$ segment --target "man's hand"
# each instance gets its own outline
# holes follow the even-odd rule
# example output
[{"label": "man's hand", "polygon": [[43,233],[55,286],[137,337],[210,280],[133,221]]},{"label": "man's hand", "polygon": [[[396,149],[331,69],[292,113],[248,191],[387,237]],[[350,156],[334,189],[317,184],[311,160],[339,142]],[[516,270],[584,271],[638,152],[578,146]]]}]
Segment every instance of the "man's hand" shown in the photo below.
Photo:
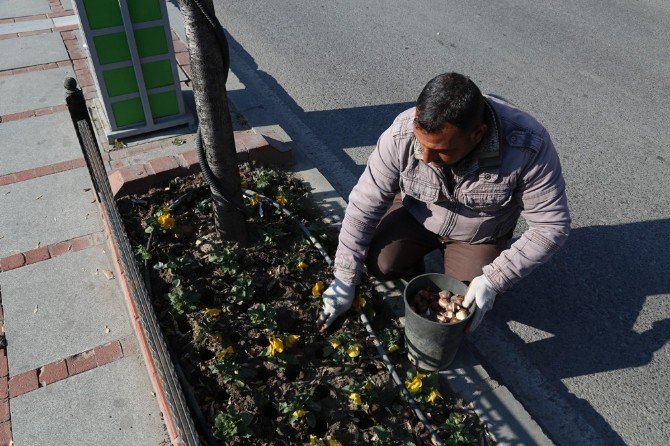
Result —
[{"label": "man's hand", "polygon": [[325,331],[332,323],[335,319],[348,310],[352,305],[355,294],[355,286],[348,286],[336,277],[332,284],[322,295],[323,301],[323,308],[317,321],[317,326],[321,331]]},{"label": "man's hand", "polygon": [[480,275],[472,280],[467,290],[463,303],[464,306],[469,308],[475,302],[474,308],[470,308],[470,312],[474,311],[470,322],[466,331],[470,333],[476,329],[481,322],[486,312],[490,310],[494,303],[497,293],[489,281],[484,275]]}]

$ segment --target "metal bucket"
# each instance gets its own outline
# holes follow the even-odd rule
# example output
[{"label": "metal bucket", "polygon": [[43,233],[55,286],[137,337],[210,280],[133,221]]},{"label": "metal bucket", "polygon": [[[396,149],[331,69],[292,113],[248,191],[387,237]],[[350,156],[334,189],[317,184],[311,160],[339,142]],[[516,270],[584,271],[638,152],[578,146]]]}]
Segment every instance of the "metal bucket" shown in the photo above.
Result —
[{"label": "metal bucket", "polygon": [[444,274],[430,273],[417,276],[406,285],[404,293],[405,311],[405,342],[408,349],[408,356],[411,362],[419,369],[425,371],[431,371],[442,370],[448,367],[455,357],[471,314],[465,319],[454,324],[437,322],[429,320],[416,313],[407,301],[423,288],[436,292],[447,290],[455,294],[465,295],[467,288],[462,282]]}]

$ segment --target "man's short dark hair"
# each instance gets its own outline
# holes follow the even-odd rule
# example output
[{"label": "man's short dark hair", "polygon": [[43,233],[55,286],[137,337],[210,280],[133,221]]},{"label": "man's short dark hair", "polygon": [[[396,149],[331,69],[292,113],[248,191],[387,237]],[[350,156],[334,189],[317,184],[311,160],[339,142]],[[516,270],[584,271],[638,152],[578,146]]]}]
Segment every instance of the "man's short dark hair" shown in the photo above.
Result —
[{"label": "man's short dark hair", "polygon": [[417,117],[415,121],[419,128],[429,133],[436,133],[448,123],[457,127],[463,132],[469,132],[473,130],[482,122],[484,107],[484,99],[479,89],[473,81],[461,74],[452,72],[438,75],[426,84],[417,101]]}]

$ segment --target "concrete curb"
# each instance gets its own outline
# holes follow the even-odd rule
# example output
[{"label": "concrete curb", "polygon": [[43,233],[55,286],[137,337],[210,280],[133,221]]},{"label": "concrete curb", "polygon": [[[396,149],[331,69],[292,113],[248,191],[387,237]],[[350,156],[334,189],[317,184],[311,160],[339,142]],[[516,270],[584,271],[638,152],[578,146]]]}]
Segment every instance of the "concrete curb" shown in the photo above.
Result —
[{"label": "concrete curb", "polygon": [[[178,154],[154,158],[145,163],[139,164],[132,164],[115,170],[107,174],[115,197],[146,191],[150,186],[166,182],[173,178],[191,173],[199,172],[200,168],[198,159],[197,150],[191,150]],[[292,153],[290,149],[285,147],[274,148],[262,135],[249,132],[235,132],[235,141],[239,162],[255,161],[271,165],[276,165],[287,167],[293,164]]]}]

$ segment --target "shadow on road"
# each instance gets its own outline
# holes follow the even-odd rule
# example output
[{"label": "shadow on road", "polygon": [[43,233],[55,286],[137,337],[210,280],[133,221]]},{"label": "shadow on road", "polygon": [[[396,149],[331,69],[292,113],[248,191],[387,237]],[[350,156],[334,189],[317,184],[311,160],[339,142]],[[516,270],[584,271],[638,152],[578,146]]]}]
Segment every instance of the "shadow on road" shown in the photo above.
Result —
[{"label": "shadow on road", "polygon": [[[598,226],[574,229],[563,248],[551,261],[534,272],[498,303],[496,312],[503,320],[512,320],[549,333],[550,337],[527,344],[526,351],[542,365],[546,376],[555,379],[573,377],[648,364],[655,352],[670,340],[670,318],[660,302],[650,302],[649,308],[659,310],[657,314],[640,314],[646,300],[662,299],[666,302],[670,289],[670,245],[666,242],[670,229],[670,219],[609,226]],[[665,319],[650,322],[659,315]]]},{"label": "shadow on road", "polygon": [[[414,106],[415,102],[407,102],[318,111],[306,111],[298,105],[295,101],[276,80],[273,76],[259,69],[254,59],[230,34],[226,32],[231,52],[234,57],[239,58],[249,67],[255,70],[255,75],[276,94],[283,104],[312,131],[321,142],[325,144],[344,166],[356,175],[363,173],[364,165],[357,164],[345,151],[344,149],[374,146],[382,132],[388,128],[398,114],[405,110]],[[249,94],[245,89],[228,93],[234,103],[236,96]],[[266,122],[255,122],[256,126],[277,124],[268,113]],[[239,110],[243,115],[246,110]],[[236,64],[233,59],[230,65]]]},{"label": "shadow on road", "polygon": [[[563,379],[644,366],[651,362],[654,354],[670,340],[670,324],[668,298],[670,291],[670,245],[666,242],[670,229],[670,218],[619,225],[577,228],[573,230],[565,246],[550,262],[539,268],[498,301],[489,322],[505,329],[525,357],[539,369],[550,385],[569,401],[609,444],[624,444],[622,439],[588,401],[573,394],[563,383]],[[520,340],[517,333],[535,331],[532,339]],[[609,378],[610,386],[620,385],[615,379]],[[531,328],[515,327],[517,323]],[[617,402],[625,405],[626,399]]]}]

